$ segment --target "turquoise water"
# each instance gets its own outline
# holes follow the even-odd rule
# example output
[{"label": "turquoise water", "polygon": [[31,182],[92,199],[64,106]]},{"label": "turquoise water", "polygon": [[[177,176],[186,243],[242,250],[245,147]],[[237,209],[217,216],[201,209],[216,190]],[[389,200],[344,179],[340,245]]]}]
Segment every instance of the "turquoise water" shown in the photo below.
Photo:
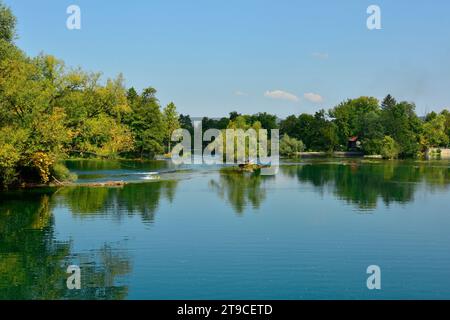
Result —
[{"label": "turquoise water", "polygon": [[[210,167],[175,168],[164,162],[72,162],[68,165],[81,176],[79,182],[119,180],[139,182],[119,188],[97,188],[83,186],[22,192],[5,192],[0,195],[0,299],[300,299],[450,299],[450,163],[445,161],[431,162],[364,162],[360,160],[322,160],[283,164],[278,175],[271,177],[237,173]],[[72,264],[80,265],[82,274],[82,290],[74,291],[66,289],[66,267]],[[379,265],[382,273],[382,289],[371,291],[366,286],[368,265]]]}]

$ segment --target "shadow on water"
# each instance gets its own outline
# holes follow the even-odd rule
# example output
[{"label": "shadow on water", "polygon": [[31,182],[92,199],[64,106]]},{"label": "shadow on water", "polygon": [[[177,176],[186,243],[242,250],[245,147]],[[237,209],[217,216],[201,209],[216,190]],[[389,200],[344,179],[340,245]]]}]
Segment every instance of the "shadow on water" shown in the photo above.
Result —
[{"label": "shadow on water", "polygon": [[[116,285],[116,278],[131,273],[131,263],[126,254],[106,244],[98,250],[92,251],[88,254],[84,253],[72,254],[72,243],[68,241],[56,241],[54,233],[54,217],[52,211],[52,198],[55,190],[7,193],[0,194],[0,299],[125,299],[128,293],[127,285]],[[66,272],[68,266],[74,264],[79,265],[83,271],[81,276],[82,290],[67,290],[66,280],[68,276]]]}]

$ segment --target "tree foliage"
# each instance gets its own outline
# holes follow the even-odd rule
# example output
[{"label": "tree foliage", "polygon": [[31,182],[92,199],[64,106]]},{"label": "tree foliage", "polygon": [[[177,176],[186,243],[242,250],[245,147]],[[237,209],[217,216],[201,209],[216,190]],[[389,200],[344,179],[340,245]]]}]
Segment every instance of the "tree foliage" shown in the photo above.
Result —
[{"label": "tree foliage", "polygon": [[449,142],[448,132],[446,129],[446,122],[447,120],[444,114],[435,114],[431,117],[427,117],[428,121],[423,124],[423,130],[421,143],[426,147],[436,147],[447,146]]},{"label": "tree foliage", "polygon": [[[370,97],[364,97],[346,100],[328,111],[328,115],[323,109],[314,115],[302,114],[298,116],[292,115],[288,117],[280,123],[281,134],[285,134],[303,141],[307,150],[320,151],[347,150],[349,138],[356,138],[360,143],[358,148],[366,154],[384,154],[388,150],[395,150],[395,157],[407,158],[422,155],[427,148],[434,147],[444,147],[448,145],[450,140],[450,113],[447,109],[438,114],[434,112],[427,115],[422,121],[415,112],[415,104],[407,102],[398,102],[391,95],[387,95],[380,104],[377,99]],[[394,144],[390,139],[396,143],[393,149]]]},{"label": "tree foliage", "polygon": [[128,92],[128,100],[132,110],[131,114],[128,117],[126,122],[132,131],[134,139],[134,148],[140,158],[151,157],[156,154],[164,151],[164,140],[166,137],[166,129],[167,127],[164,122],[164,117],[162,113],[158,99],[156,97],[156,90],[151,87],[148,88],[144,89],[139,96],[132,87]]},{"label": "tree foliage", "polygon": [[[143,90],[139,96],[134,89],[127,90],[124,85],[124,77],[120,75],[113,79],[104,80],[100,73],[89,73],[79,69],[66,68],[63,62],[50,55],[42,54],[34,58],[28,57],[14,44],[16,20],[9,9],[0,3],[0,186],[6,186],[27,182],[46,183],[54,179],[54,174],[65,171],[61,167],[61,161],[68,156],[90,156],[111,158],[125,155],[142,157],[151,156],[162,151],[167,128],[177,127],[178,117],[174,103],[168,106],[168,112],[164,118],[156,94],[156,90],[150,87]],[[170,122],[167,126],[165,119]]]},{"label": "tree foliage", "polygon": [[299,153],[303,151],[304,151],[304,146],[302,141],[294,138],[289,137],[286,133],[280,141],[280,155],[285,156],[295,156]]},{"label": "tree foliage", "polygon": [[1,2],[0,3],[0,40],[8,42],[12,42],[15,39],[16,35],[16,19],[14,15],[12,13],[10,9]]},{"label": "tree foliage", "polygon": [[395,159],[399,156],[400,148],[398,144],[393,138],[389,136],[385,136],[382,142],[381,150],[381,154],[384,159]]},{"label": "tree foliage", "polygon": [[163,113],[164,120],[165,126],[165,140],[167,143],[167,151],[170,152],[171,150],[171,139],[172,133],[176,130],[180,128],[179,117],[178,113],[177,112],[175,104],[171,102],[164,108]]}]

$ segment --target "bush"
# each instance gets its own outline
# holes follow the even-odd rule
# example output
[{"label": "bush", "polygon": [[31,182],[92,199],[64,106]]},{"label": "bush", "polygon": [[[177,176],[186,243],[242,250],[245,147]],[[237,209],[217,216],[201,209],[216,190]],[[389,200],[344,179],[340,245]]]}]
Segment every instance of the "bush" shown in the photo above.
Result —
[{"label": "bush", "polygon": [[384,144],[384,139],[376,138],[372,138],[374,139],[364,139],[362,142],[362,147],[365,154],[370,155],[379,155]]},{"label": "bush", "polygon": [[9,185],[10,186],[13,185],[18,182],[18,174],[14,168],[1,168],[0,166],[0,191],[2,188],[7,189]]},{"label": "bush", "polygon": [[290,138],[286,133],[282,138],[280,142],[280,154],[283,156],[292,156],[304,150],[304,146],[303,142],[294,138]]},{"label": "bush", "polygon": [[385,136],[383,140],[383,144],[381,148],[381,154],[384,159],[397,159],[400,152],[400,148],[398,144],[393,138],[389,136]]},{"label": "bush", "polygon": [[51,176],[61,182],[72,182],[77,180],[77,178],[76,174],[70,172],[70,171],[64,164],[60,163],[55,163],[51,169]]}]

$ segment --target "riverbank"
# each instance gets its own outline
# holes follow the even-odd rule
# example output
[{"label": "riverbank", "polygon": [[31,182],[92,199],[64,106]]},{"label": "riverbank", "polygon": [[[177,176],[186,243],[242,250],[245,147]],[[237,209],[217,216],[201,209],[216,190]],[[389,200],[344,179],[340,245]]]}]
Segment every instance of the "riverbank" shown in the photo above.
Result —
[{"label": "riverbank", "polygon": [[17,189],[29,189],[48,188],[52,188],[71,187],[75,186],[80,187],[121,187],[129,183],[128,182],[122,181],[108,181],[104,182],[81,183],[69,182],[52,182],[47,184],[29,183],[25,183],[21,185],[16,188],[12,188],[12,190]]},{"label": "riverbank", "polygon": [[[78,186],[85,187],[111,188],[124,186],[129,184],[140,183],[163,180],[176,180],[191,177],[191,172],[195,172],[198,168],[202,173],[206,170],[216,170],[222,166],[208,167],[210,166],[188,166],[176,167],[169,161],[151,160],[145,161],[117,160],[81,159],[72,159],[64,162],[70,172],[78,176],[78,181],[58,181],[52,180],[49,184],[35,183],[22,183],[9,188],[9,190],[53,188],[72,187]],[[379,157],[373,156],[363,156],[357,153],[337,153],[338,156],[317,152],[311,152],[302,157],[296,158],[283,158],[280,163],[281,167],[299,163],[308,164],[321,163],[319,164],[334,163],[357,165],[370,163],[377,164],[389,163],[391,165],[395,163],[409,164],[413,165],[429,163],[441,163],[445,165],[446,161],[429,159],[430,160],[384,160]],[[257,173],[263,167],[250,165],[243,165],[239,166],[223,166],[224,169],[237,172],[253,172]]]},{"label": "riverbank", "polygon": [[364,153],[362,152],[300,152],[295,154],[298,156],[304,158],[328,157],[341,158],[364,157]]}]

